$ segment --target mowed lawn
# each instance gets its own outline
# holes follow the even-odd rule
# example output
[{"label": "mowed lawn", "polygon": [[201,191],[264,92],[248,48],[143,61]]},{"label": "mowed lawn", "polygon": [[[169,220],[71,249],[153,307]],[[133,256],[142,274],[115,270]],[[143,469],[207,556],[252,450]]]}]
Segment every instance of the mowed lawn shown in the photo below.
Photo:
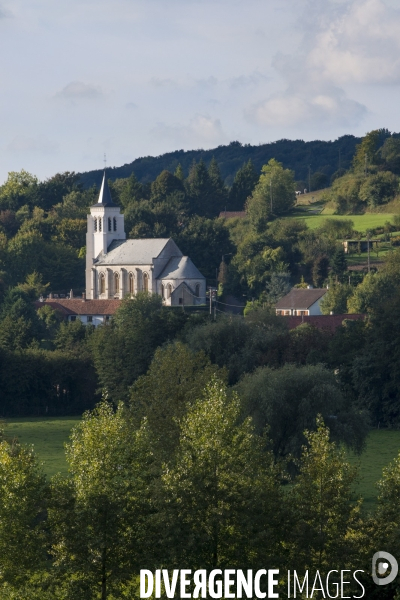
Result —
[{"label": "mowed lawn", "polygon": [[382,213],[358,215],[340,215],[314,214],[308,214],[305,210],[303,215],[302,211],[298,210],[285,218],[295,218],[304,221],[310,229],[315,229],[321,226],[327,219],[344,220],[342,219],[352,220],[354,229],[361,232],[366,232],[367,229],[374,229],[383,226],[387,221],[392,222],[393,214]]},{"label": "mowed lawn", "polygon": [[81,420],[77,417],[73,417],[47,418],[40,417],[36,418],[6,419],[5,433],[8,438],[17,438],[21,444],[33,444],[34,450],[43,466],[45,472],[49,477],[59,472],[63,474],[67,474],[67,464],[65,458],[64,443],[68,441],[72,428]]}]

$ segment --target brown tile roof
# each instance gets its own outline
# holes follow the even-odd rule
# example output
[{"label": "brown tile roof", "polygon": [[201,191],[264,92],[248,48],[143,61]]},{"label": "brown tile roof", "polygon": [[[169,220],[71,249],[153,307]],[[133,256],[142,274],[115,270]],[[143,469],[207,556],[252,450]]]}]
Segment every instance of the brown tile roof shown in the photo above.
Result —
[{"label": "brown tile roof", "polygon": [[318,300],[327,292],[327,288],[313,288],[309,289],[297,288],[293,288],[287,295],[280,299],[276,305],[276,309],[283,309],[290,310],[288,309],[306,310]]},{"label": "brown tile roof", "polygon": [[294,329],[303,323],[307,323],[319,329],[334,331],[343,324],[343,320],[365,320],[366,316],[365,314],[339,314],[335,315],[301,316],[281,316],[287,323],[289,329]]},{"label": "brown tile roof", "polygon": [[220,218],[227,218],[225,219],[232,218],[237,218],[235,217],[241,218],[245,218],[247,215],[246,211],[221,211],[219,215]]},{"label": "brown tile roof", "polygon": [[48,305],[65,315],[113,315],[122,301],[113,299],[105,300],[84,300],[75,298],[73,299],[48,299],[43,302],[34,302],[37,309],[43,306]]}]

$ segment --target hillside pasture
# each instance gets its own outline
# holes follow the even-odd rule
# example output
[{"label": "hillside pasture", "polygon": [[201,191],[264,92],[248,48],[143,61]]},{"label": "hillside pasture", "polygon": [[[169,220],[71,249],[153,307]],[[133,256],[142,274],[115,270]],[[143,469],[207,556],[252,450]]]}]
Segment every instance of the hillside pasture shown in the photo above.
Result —
[{"label": "hillside pasture", "polygon": [[295,218],[304,221],[310,229],[316,229],[322,226],[327,219],[344,220],[342,219],[351,220],[354,224],[354,229],[364,233],[369,229],[374,229],[383,226],[387,220],[391,222],[394,215],[385,213],[370,213],[359,215],[330,215],[319,212],[318,214],[311,214],[311,210],[303,210],[295,209],[291,214],[283,218]]}]

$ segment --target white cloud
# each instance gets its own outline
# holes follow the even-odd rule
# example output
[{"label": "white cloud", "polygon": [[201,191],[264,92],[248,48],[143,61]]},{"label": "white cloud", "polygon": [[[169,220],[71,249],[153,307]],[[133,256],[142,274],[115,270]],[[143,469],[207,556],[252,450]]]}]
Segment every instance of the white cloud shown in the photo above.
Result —
[{"label": "white cloud", "polygon": [[322,3],[318,0],[309,0],[305,5],[305,9],[298,26],[303,34],[297,53],[292,55],[276,54],[272,61],[272,65],[281,77],[285,87],[281,92],[271,95],[246,111],[247,117],[261,125],[306,125],[312,122],[326,123],[332,126],[343,126],[350,127],[358,125],[369,111],[364,104],[349,97],[345,90],[349,84],[356,85],[400,84],[400,10],[388,5],[382,0],[327,0]]},{"label": "white cloud", "polygon": [[103,93],[100,87],[91,84],[87,84],[79,81],[73,81],[68,84],[61,90],[57,92],[56,97],[65,99],[70,100],[93,99],[97,99],[103,96]]},{"label": "white cloud", "polygon": [[313,94],[309,91],[303,92],[296,90],[290,90],[277,94],[254,106],[247,111],[247,117],[260,124],[270,126],[292,126],[300,124],[312,123],[316,124],[349,126],[359,122],[365,115],[367,111],[366,107],[359,103],[346,97],[345,93],[336,87],[325,90],[316,90]]},{"label": "white cloud", "polygon": [[198,114],[186,125],[176,125],[172,126],[162,123],[158,123],[156,127],[152,130],[153,135],[159,138],[166,138],[171,139],[175,142],[179,142],[193,144],[199,143],[210,144],[218,144],[227,141],[227,137],[223,131],[221,123],[219,119],[214,119],[205,115]]},{"label": "white cloud", "polygon": [[315,37],[314,45],[306,58],[306,67],[317,77],[321,77],[325,80],[341,85],[345,83],[400,83],[400,11],[387,6],[382,0],[353,0],[346,3],[332,21],[325,23]]},{"label": "white cloud", "polygon": [[58,151],[59,147],[57,143],[46,138],[33,138],[21,135],[17,135],[7,146],[7,151],[15,153],[31,153],[52,154]]}]

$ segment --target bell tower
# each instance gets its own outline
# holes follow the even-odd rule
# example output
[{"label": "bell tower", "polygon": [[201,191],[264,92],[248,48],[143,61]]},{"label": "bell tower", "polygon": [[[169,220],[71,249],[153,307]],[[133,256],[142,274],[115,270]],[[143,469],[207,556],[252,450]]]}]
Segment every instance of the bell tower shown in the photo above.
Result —
[{"label": "bell tower", "polygon": [[106,255],[112,240],[126,240],[126,234],[124,228],[124,215],[120,213],[120,207],[113,203],[108,185],[106,179],[106,172],[104,171],[102,183],[97,203],[90,207],[90,213],[87,217],[86,252],[86,298],[92,299],[92,268],[96,258],[101,254]]}]

